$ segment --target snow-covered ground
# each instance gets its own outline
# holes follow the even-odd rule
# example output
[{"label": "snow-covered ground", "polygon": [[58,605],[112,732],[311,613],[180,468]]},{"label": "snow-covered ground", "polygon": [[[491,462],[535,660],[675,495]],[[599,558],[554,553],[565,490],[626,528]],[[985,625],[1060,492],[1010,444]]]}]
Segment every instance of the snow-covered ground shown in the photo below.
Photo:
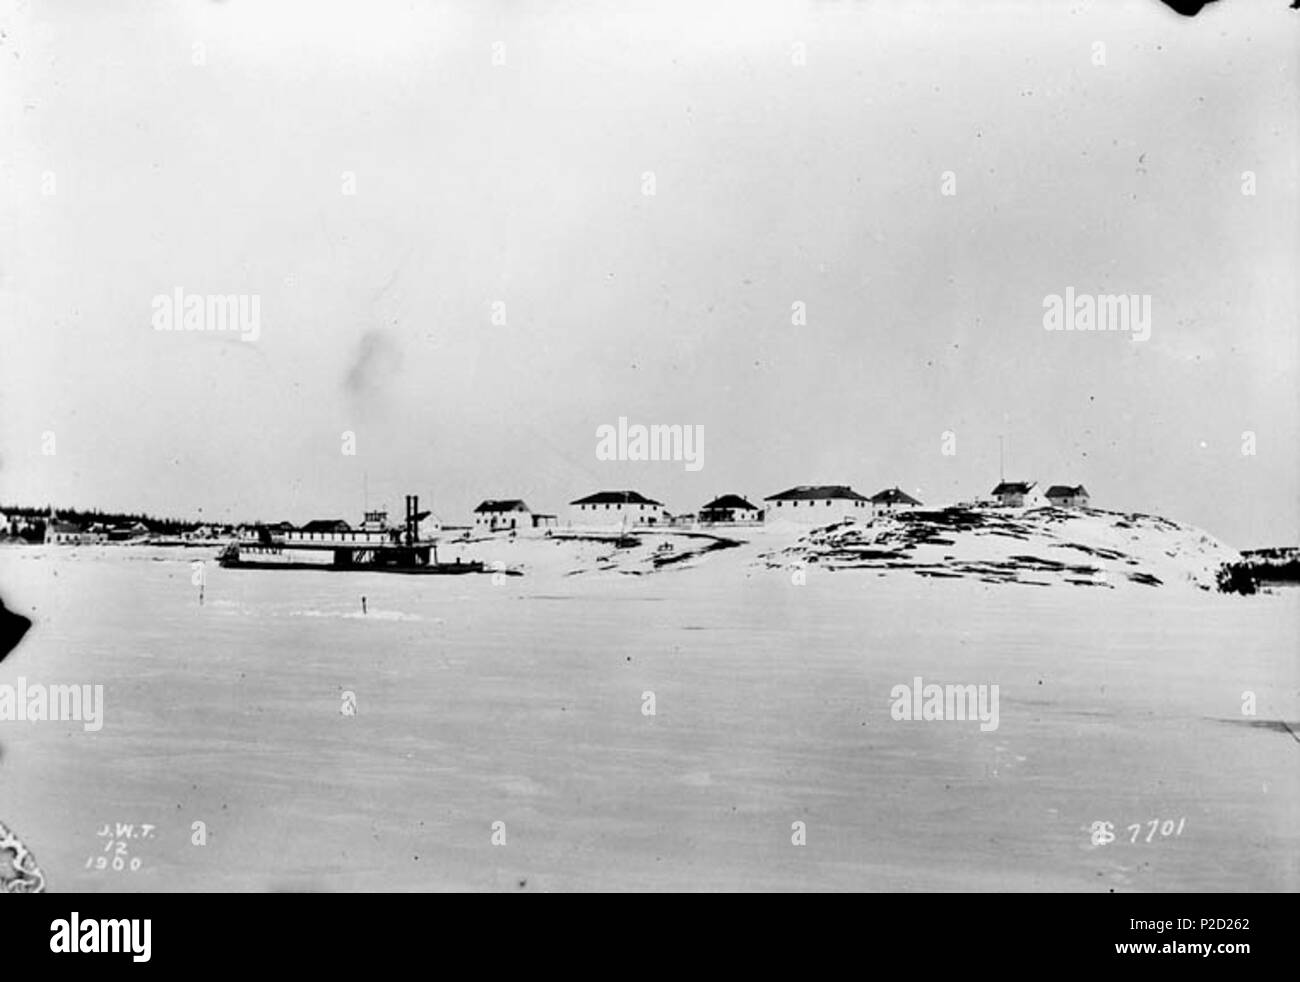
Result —
[{"label": "snow-covered ground", "polygon": [[[71,722],[0,722],[0,816],[35,852],[53,891],[178,890],[966,889],[1067,890],[1293,890],[1300,889],[1299,590],[1244,597],[1130,581],[1111,591],[1057,581],[1053,589],[917,575],[915,570],[850,569],[827,541],[799,543],[807,528],[748,530],[743,544],[663,565],[663,558],[710,543],[656,532],[640,548],[507,537],[464,545],[463,555],[523,568],[524,577],[411,577],[373,573],[219,570],[203,550],[0,548],[0,597],[36,624],[0,669],[0,682],[104,684],[105,723],[98,733]],[[938,684],[998,684],[999,729],[982,733],[977,722],[892,720],[890,690],[917,677]],[[1154,539],[1093,542],[1080,527],[1057,539],[1160,563]],[[98,832],[117,822],[137,826],[124,854],[140,868],[97,870],[96,857],[122,852]],[[1029,543],[1006,537],[1006,552],[1060,558],[1036,532]],[[189,563],[206,555],[203,605]],[[1108,822],[1115,841],[1093,844],[1094,822]],[[1175,553],[1155,575],[1193,567]],[[206,845],[193,845],[195,822],[205,822]],[[793,845],[795,822],[804,822],[807,845]]]}]

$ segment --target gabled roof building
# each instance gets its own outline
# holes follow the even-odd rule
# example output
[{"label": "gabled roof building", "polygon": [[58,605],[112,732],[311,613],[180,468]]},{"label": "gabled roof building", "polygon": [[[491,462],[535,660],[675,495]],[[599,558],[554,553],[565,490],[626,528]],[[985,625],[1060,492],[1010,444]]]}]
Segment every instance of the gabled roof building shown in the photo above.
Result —
[{"label": "gabled roof building", "polygon": [[1088,508],[1090,499],[1087,489],[1082,485],[1074,486],[1054,485],[1046,491],[1046,497],[1049,503],[1058,507],[1069,507]]}]

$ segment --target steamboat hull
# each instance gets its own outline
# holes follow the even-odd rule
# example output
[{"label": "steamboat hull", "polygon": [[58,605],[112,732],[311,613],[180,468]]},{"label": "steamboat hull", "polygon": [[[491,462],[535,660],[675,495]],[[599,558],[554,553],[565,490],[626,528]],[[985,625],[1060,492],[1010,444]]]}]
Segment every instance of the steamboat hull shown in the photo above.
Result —
[{"label": "steamboat hull", "polygon": [[418,546],[379,548],[338,548],[316,550],[232,545],[225,550],[218,560],[220,567],[234,569],[343,571],[395,573],[409,575],[467,575],[487,572],[484,563],[477,561],[446,563],[431,559],[431,546]]}]

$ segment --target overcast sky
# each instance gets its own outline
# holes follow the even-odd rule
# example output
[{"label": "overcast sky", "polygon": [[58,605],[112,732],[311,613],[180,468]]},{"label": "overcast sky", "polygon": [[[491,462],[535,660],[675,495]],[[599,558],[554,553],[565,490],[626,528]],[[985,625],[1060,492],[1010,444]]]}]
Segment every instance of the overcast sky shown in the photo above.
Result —
[{"label": "overcast sky", "polygon": [[[758,498],[800,483],[846,483],[868,493],[896,484],[930,504],[988,493],[998,478],[998,434],[1007,436],[1007,477],[1087,485],[1097,506],[1152,512],[1200,525],[1237,547],[1296,542],[1300,532],[1298,403],[1297,31],[1300,17],[1283,2],[1224,0],[1187,19],[1152,1],[940,4],[461,3],[4,3],[0,31],[0,499],[226,519],[360,518],[364,497],[397,513],[409,491],[454,523],[484,497],[521,497],[545,512],[598,489],[635,488],[682,512],[731,490]],[[1044,297],[1075,293],[1151,295],[1151,337],[1044,331]],[[260,336],[154,331],[152,298],[175,291],[260,297]],[[704,466],[596,460],[597,426],[629,422],[704,426]]]}]

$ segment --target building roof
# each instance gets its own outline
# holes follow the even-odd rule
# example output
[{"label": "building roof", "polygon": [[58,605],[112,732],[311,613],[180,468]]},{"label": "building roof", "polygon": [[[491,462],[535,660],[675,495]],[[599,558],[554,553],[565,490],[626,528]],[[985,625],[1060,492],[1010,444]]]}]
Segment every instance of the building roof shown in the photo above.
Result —
[{"label": "building roof", "polygon": [[351,531],[350,526],[344,520],[338,519],[329,520],[325,519],[311,521],[302,526],[300,531],[305,532],[320,532],[343,531]]},{"label": "building roof", "polygon": [[492,513],[529,510],[522,499],[504,499],[500,500],[486,499],[474,511],[478,513]]},{"label": "building roof", "polygon": [[59,520],[52,520],[49,526],[52,531],[60,533],[79,533],[83,530],[78,524]]},{"label": "building roof", "polygon": [[765,500],[800,500],[843,499],[864,501],[868,499],[854,491],[848,486],[797,486],[786,491],[765,497]]},{"label": "building roof", "polygon": [[646,497],[637,492],[628,490],[629,491],[602,491],[570,502],[571,505],[586,504],[644,504],[662,506],[662,503]]},{"label": "building roof", "polygon": [[870,500],[874,504],[903,504],[921,506],[921,502],[896,487],[891,489],[885,489],[872,496]]},{"label": "building roof", "polygon": [[1051,498],[1058,498],[1071,497],[1088,494],[1083,485],[1073,487],[1061,485],[1054,485],[1046,491],[1046,497]]},{"label": "building roof", "polygon": [[1009,494],[1026,494],[1037,482],[1004,482],[998,484],[991,493],[994,495]]},{"label": "building roof", "polygon": [[757,507],[749,502],[744,498],[735,494],[728,494],[719,497],[704,505],[701,510],[703,511],[735,509],[757,510]]}]

